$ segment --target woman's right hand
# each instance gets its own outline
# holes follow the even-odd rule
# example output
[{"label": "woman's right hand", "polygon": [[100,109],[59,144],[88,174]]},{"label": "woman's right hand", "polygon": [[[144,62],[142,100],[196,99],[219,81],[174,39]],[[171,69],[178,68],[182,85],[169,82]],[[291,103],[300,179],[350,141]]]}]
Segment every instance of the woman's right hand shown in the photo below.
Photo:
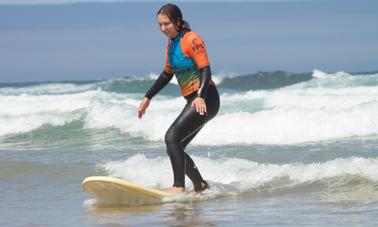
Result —
[{"label": "woman's right hand", "polygon": [[138,118],[140,118],[141,119],[149,105],[150,101],[148,98],[144,97],[144,98],[140,104],[139,106],[138,113]]}]

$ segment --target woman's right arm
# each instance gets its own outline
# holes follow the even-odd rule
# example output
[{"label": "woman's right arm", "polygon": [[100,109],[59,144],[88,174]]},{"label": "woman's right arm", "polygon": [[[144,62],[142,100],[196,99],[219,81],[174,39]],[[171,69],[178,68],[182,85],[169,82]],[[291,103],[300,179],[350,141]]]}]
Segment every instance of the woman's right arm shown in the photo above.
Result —
[{"label": "woman's right arm", "polygon": [[173,76],[173,74],[170,74],[164,71],[163,71],[155,82],[150,89],[146,92],[145,97],[149,99],[150,100],[164,87],[167,85],[172,78]]},{"label": "woman's right arm", "polygon": [[164,71],[163,71],[158,78],[147,92],[139,107],[138,112],[138,118],[142,118],[143,114],[144,116],[145,111],[148,107],[151,99],[164,87],[167,85],[172,78],[173,76],[173,74],[168,73]]}]

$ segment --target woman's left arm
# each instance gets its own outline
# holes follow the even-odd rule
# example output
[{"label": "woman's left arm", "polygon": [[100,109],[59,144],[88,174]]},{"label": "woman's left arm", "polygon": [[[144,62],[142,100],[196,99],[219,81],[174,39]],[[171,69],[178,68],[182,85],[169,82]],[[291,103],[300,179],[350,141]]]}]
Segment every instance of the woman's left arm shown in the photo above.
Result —
[{"label": "woman's left arm", "polygon": [[205,99],[207,90],[211,80],[211,70],[209,65],[204,67],[199,70],[200,72],[200,86],[198,92],[198,97]]},{"label": "woman's left arm", "polygon": [[211,78],[211,71],[210,66],[205,66],[199,70],[200,72],[200,86],[198,92],[198,97],[193,100],[192,102],[192,106],[195,106],[196,110],[200,115],[204,115],[207,111],[206,103],[205,100],[206,94]]},{"label": "woman's left arm", "polygon": [[200,72],[200,81],[198,93],[198,97],[193,100],[192,105],[196,107],[196,111],[201,115],[207,112],[205,100],[206,94],[209,84],[211,80],[211,73],[210,66],[206,49],[205,44],[201,38],[196,32],[191,32],[184,36],[184,38],[188,45],[186,47],[188,57],[189,55],[193,59]]}]

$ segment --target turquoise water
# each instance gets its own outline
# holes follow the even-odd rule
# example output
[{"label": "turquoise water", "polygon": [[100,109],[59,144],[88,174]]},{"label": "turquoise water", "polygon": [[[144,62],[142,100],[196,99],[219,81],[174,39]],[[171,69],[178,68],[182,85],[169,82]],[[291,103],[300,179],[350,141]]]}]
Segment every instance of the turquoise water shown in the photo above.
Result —
[{"label": "turquoise water", "polygon": [[[378,210],[378,101],[378,74],[353,75],[342,72],[331,74],[315,71],[309,75],[303,74],[303,80],[298,80],[298,75],[281,72],[275,75],[278,81],[272,81],[270,73],[231,78],[215,76],[221,94],[222,106],[219,115],[200,132],[187,151],[193,158],[204,176],[213,187],[199,198],[188,197],[162,205],[133,207],[98,207],[92,197],[82,190],[81,182],[86,176],[99,175],[118,177],[155,188],[166,188],[172,184],[172,171],[163,140],[165,131],[178,114],[185,102],[179,95],[177,83],[172,83],[158,96],[154,98],[144,118],[140,121],[136,116],[137,108],[145,90],[153,83],[153,78],[126,78],[104,81],[26,84],[9,84],[0,86],[0,182],[1,200],[0,225],[6,226],[216,226],[287,225],[376,226]],[[247,84],[257,82],[262,84],[261,90]],[[194,190],[187,180],[187,191]]]}]

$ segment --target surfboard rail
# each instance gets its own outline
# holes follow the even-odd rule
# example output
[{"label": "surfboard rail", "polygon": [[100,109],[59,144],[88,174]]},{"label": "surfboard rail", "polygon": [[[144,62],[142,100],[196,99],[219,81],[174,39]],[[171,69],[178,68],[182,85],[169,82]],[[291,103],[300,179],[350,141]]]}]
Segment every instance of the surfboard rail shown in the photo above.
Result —
[{"label": "surfboard rail", "polygon": [[145,187],[141,185],[123,180],[118,178],[102,176],[91,176],[84,179],[82,183],[83,190],[95,196],[97,202],[101,205],[136,205],[153,204],[162,203],[164,198],[172,195],[173,194],[156,189]]}]

